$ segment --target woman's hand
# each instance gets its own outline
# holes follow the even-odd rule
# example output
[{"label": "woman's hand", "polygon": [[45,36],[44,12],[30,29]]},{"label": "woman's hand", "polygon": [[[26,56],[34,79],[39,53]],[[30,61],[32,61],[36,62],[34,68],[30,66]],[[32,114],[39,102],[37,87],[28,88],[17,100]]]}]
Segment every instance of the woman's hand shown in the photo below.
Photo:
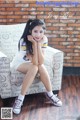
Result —
[{"label": "woman's hand", "polygon": [[34,45],[36,42],[32,36],[30,35],[27,36],[27,37],[29,41],[31,41]]},{"label": "woman's hand", "polygon": [[47,38],[44,34],[42,38],[41,39],[41,40],[38,41],[38,43],[42,43],[43,41],[47,40]]}]

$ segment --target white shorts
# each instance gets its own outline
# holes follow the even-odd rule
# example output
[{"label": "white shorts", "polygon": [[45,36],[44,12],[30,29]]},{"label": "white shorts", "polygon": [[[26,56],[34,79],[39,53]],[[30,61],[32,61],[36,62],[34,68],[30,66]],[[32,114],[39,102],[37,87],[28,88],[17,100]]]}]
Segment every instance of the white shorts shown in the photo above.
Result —
[{"label": "white shorts", "polygon": [[16,55],[10,64],[10,68],[12,69],[12,68],[16,70],[17,70],[17,69],[21,64],[26,63],[31,63],[31,61],[29,60],[27,61],[23,59],[23,56],[25,56],[17,53]]}]

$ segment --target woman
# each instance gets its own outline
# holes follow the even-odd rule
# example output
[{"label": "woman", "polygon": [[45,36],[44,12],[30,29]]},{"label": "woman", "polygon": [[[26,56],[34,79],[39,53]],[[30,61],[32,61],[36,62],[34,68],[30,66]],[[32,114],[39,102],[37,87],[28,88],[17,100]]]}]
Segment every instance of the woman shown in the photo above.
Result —
[{"label": "woman", "polygon": [[25,96],[26,93],[28,89],[32,83],[37,73],[38,72],[39,72],[41,81],[42,81],[46,89],[46,94],[47,96],[54,105],[58,106],[62,106],[62,102],[61,101],[58,97],[53,94],[52,89],[50,78],[48,73],[44,65],[44,53],[45,53],[44,51],[47,46],[47,42],[48,42],[47,38],[44,34],[45,30],[45,23],[42,21],[38,19],[33,19],[35,20],[28,20],[27,24],[26,25],[25,29],[21,38],[19,42],[19,51],[13,60],[11,64],[11,67],[14,67],[16,70],[21,72],[25,74],[25,76],[23,80],[22,86],[21,93],[16,99],[13,106],[13,111],[15,114],[19,114],[21,110],[21,107],[23,103]]}]

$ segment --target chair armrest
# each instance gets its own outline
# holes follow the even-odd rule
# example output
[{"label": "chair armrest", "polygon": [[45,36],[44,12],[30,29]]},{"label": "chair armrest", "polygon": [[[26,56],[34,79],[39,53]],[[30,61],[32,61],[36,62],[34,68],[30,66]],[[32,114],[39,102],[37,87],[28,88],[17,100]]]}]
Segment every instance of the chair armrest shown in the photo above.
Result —
[{"label": "chair armrest", "polygon": [[47,68],[50,68],[48,71],[49,73],[51,68],[52,71],[54,71],[50,73],[50,77],[51,75],[54,77],[51,77],[51,81],[53,85],[52,87],[54,88],[52,89],[59,90],[61,89],[62,78],[63,64],[63,59],[64,53],[63,52],[59,50],[48,46],[46,49],[45,56],[46,61],[45,59],[45,65],[47,66],[51,66]]},{"label": "chair armrest", "polygon": [[0,51],[0,58],[5,57],[7,57],[4,53]]},{"label": "chair armrest", "polygon": [[[61,60],[63,64],[63,57],[64,53],[60,50],[53,48],[49,46],[46,48],[45,55],[45,64],[50,66],[53,67],[54,67],[55,63],[57,62],[61,62]],[[59,59],[59,57],[60,57],[60,58]]]},{"label": "chair armrest", "polygon": [[11,94],[11,89],[10,76],[10,61],[8,57],[3,53],[0,51],[0,92],[1,98],[7,98],[8,95],[10,98]]}]

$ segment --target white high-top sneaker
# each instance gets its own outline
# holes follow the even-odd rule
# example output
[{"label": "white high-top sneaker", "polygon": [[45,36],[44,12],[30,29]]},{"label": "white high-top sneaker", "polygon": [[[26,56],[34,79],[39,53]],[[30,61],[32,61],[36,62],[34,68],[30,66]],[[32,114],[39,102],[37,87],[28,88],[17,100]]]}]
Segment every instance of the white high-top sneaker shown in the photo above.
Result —
[{"label": "white high-top sneaker", "polygon": [[53,94],[51,97],[47,94],[46,93],[47,98],[51,101],[52,104],[57,106],[60,107],[62,106],[62,101],[57,97],[58,96]]},{"label": "white high-top sneaker", "polygon": [[21,107],[23,104],[22,100],[18,99],[16,99],[13,106],[13,111],[15,114],[19,114],[21,111]]}]

